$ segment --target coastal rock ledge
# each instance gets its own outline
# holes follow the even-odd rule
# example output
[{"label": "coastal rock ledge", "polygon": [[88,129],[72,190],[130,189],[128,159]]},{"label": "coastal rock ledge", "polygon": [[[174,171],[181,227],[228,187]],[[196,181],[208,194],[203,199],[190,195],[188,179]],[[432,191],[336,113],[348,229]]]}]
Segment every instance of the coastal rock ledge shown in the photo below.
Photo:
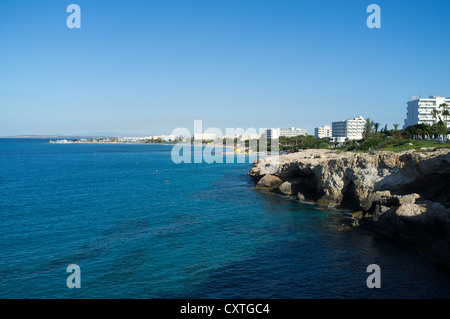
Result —
[{"label": "coastal rock ledge", "polygon": [[326,150],[306,150],[291,154],[261,158],[256,161],[249,173],[258,188],[287,195],[295,195],[301,200],[313,201],[319,204],[330,205],[353,210],[354,225],[370,229],[385,236],[401,238],[412,241],[431,259],[450,267],[450,149],[436,149],[425,152],[418,151],[357,153]]}]

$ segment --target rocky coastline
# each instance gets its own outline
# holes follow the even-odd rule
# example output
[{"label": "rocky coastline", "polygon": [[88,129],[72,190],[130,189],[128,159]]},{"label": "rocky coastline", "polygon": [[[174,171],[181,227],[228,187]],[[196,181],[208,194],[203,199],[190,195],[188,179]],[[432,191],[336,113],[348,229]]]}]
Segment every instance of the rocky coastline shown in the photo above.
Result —
[{"label": "rocky coastline", "polygon": [[358,153],[327,150],[306,150],[291,154],[261,158],[256,161],[249,173],[255,182],[256,188],[291,196],[295,196],[302,200],[352,210],[353,226],[371,230],[386,237],[399,238],[414,242],[421,251],[432,260],[450,267],[450,149],[426,149],[418,151]]}]

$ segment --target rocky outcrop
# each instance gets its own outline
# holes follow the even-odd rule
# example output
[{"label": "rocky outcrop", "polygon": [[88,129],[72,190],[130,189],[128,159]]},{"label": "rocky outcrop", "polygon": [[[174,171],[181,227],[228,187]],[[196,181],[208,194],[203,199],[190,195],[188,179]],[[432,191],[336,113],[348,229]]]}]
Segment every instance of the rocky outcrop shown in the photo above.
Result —
[{"label": "rocky outcrop", "polygon": [[414,193],[420,194],[423,198],[439,202],[448,207],[450,206],[450,192],[447,191],[450,183],[450,150],[443,149],[433,152],[383,152],[363,153],[341,152],[325,150],[309,150],[286,155],[262,158],[258,159],[249,173],[257,182],[265,176],[272,175],[280,179],[282,183],[287,181],[296,185],[296,189],[307,198],[323,204],[342,206],[346,207],[351,206],[358,207],[367,205],[367,199],[376,192],[389,190],[392,194],[403,195]]},{"label": "rocky outcrop", "polygon": [[259,159],[248,173],[258,185],[270,185],[270,190],[281,194],[297,196],[301,200],[311,200],[321,204],[354,209],[354,225],[373,230],[385,236],[398,237],[415,242],[430,258],[450,266],[450,192],[450,150],[441,149],[430,152],[384,152],[362,153],[342,152],[326,150],[309,150],[291,154]]},{"label": "rocky outcrop", "polygon": [[278,189],[278,188],[283,182],[279,177],[272,175],[268,174],[268,175],[263,176],[258,182],[256,185],[257,188],[262,189],[273,190]]},{"label": "rocky outcrop", "polygon": [[[431,259],[446,265],[450,267],[450,209],[445,208],[442,204],[435,202],[423,200],[416,194],[412,195],[387,197],[379,201],[375,201],[372,207],[366,212],[362,211],[357,214],[352,214],[355,219],[354,226],[361,226],[367,229],[372,229],[378,233],[391,237],[398,237],[406,240],[415,242],[420,249]],[[394,206],[386,206],[389,202]]]}]

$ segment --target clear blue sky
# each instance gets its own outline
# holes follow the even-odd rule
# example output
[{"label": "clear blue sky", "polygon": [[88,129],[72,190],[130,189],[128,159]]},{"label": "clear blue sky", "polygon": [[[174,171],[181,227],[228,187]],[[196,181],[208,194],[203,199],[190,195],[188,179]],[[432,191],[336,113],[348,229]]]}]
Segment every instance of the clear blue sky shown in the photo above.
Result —
[{"label": "clear blue sky", "polygon": [[[438,94],[450,96],[450,0],[406,1],[317,0],[313,1],[291,0],[133,0],[125,1],[63,0],[45,1],[1,0],[0,5],[0,136],[30,134],[168,134],[176,127],[192,128],[194,119],[202,119],[205,127],[217,127],[223,130],[227,127],[302,127],[313,133],[313,127],[360,115],[384,124],[403,123],[406,112],[406,102],[410,96]],[[68,29],[66,25],[66,6],[76,2],[81,8],[81,29]],[[368,29],[366,8],[372,2],[381,6],[382,29]]]}]

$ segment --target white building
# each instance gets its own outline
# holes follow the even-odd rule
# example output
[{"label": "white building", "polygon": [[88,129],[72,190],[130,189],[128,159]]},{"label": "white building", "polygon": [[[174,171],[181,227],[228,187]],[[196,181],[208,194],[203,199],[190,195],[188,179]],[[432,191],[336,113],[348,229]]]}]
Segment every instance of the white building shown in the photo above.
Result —
[{"label": "white building", "polygon": [[343,121],[333,122],[332,125],[332,136],[334,140],[338,142],[342,142],[350,140],[355,140],[362,139],[363,134],[366,121],[362,116],[360,116],[353,119],[348,119]]},{"label": "white building", "polygon": [[278,139],[280,135],[279,136],[280,130],[279,128],[274,128],[272,129],[267,129],[264,134],[267,140],[276,139]]},{"label": "white building", "polygon": [[332,128],[329,126],[325,125],[325,126],[315,128],[315,138],[331,138],[332,136]]},{"label": "white building", "polygon": [[305,136],[307,135],[307,131],[303,129],[291,127],[286,129],[280,128],[282,129],[278,128],[270,129],[266,130],[265,134],[268,140],[271,139],[276,139],[282,136],[286,137]]},{"label": "white building", "polygon": [[292,128],[284,129],[279,129],[279,136],[290,137],[301,136],[305,136],[307,135],[307,131],[303,129],[291,127]]},{"label": "white building", "polygon": [[217,136],[215,135],[217,134],[205,133],[194,133],[194,140],[215,140]]},{"label": "white building", "polygon": [[250,134],[243,134],[235,136],[240,140],[243,141],[250,140],[259,139],[261,138],[261,134],[252,134],[248,133]]},{"label": "white building", "polygon": [[[438,122],[441,117],[444,122],[445,120],[441,115],[435,118],[433,116],[433,110],[442,111],[442,107],[439,106],[442,104],[446,104],[450,106],[450,98],[445,98],[441,96],[431,96],[427,99],[423,99],[418,96],[416,97],[412,97],[407,103],[407,114],[406,118],[404,122],[404,128],[412,125],[419,124],[425,124],[432,125]],[[450,127],[450,118],[446,121],[447,127]]]},{"label": "white building", "polygon": [[168,141],[172,140],[172,141],[176,139],[176,136],[174,135],[163,135],[162,138],[164,141]]}]

